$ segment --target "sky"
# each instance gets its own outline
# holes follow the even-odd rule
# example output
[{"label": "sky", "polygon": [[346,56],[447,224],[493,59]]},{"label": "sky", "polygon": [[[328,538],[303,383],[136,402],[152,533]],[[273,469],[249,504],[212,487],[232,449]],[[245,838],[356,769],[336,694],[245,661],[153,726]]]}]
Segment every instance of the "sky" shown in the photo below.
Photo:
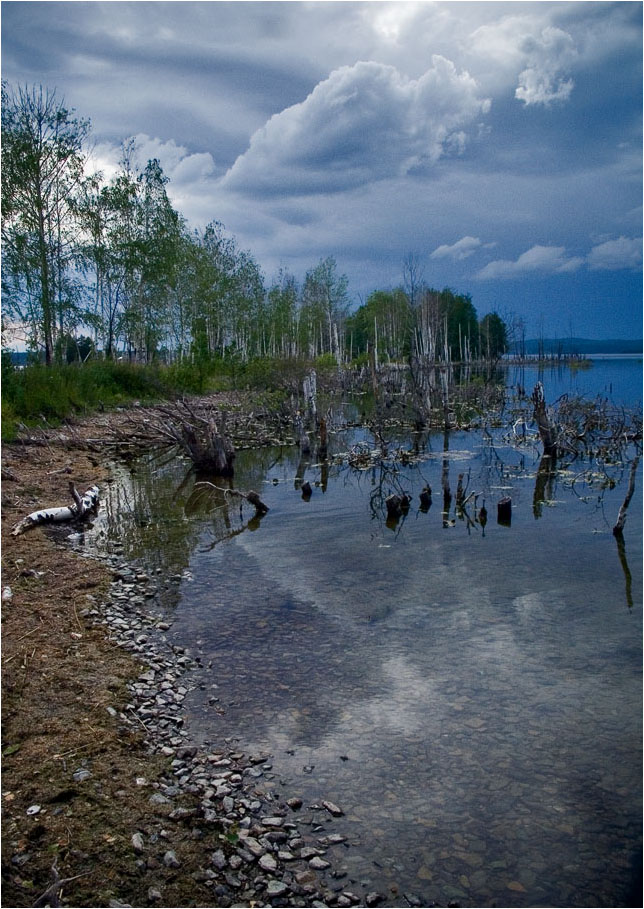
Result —
[{"label": "sky", "polygon": [[642,338],[642,2],[615,2],[189,2],[29,2],[3,0],[1,76],[12,84],[45,86],[92,123],[93,161],[107,179],[117,171],[123,141],[135,137],[139,162],[158,157],[168,178],[170,199],[192,228],[217,220],[260,265],[269,284],[283,267],[300,279],[323,258],[334,256],[339,274],[347,274],[353,306],[365,302],[372,290],[401,286],[405,259],[412,255],[428,285],[470,294],[480,316],[492,311],[524,319],[528,335]]}]

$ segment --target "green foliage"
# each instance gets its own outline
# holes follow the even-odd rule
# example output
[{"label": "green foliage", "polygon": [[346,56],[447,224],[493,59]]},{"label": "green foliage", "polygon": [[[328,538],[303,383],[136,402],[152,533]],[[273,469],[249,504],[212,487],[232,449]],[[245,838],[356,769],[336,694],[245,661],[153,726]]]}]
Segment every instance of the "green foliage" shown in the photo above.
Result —
[{"label": "green foliage", "polygon": [[347,319],[346,330],[347,341],[354,355],[363,353],[376,347],[380,360],[402,361],[409,356],[413,315],[408,298],[404,291],[400,289],[393,291],[376,291],[370,295],[366,303]]},{"label": "green foliage", "polygon": [[44,418],[49,421],[59,421],[73,414],[130,401],[134,399],[155,399],[168,392],[169,386],[164,380],[159,368],[97,359],[84,365],[68,364],[48,367],[39,363],[21,370],[3,371],[2,397],[3,409],[3,428],[6,420],[6,432],[10,435],[15,432],[16,421],[32,423]]},{"label": "green foliage", "polygon": [[480,334],[481,356],[489,360],[498,358],[504,354],[508,349],[507,327],[505,323],[497,313],[495,312],[486,315],[481,321],[480,326]]}]

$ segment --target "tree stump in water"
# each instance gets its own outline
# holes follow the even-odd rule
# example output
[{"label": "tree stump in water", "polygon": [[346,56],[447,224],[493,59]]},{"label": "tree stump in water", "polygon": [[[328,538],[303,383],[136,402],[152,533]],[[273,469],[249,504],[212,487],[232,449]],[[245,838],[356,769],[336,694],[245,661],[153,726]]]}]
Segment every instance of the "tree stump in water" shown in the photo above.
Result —
[{"label": "tree stump in water", "polygon": [[400,495],[392,494],[386,498],[385,502],[388,518],[398,518],[409,510],[410,502],[411,501],[409,496],[405,494]]},{"label": "tree stump in water", "polygon": [[557,457],[558,452],[556,427],[551,422],[547,410],[543,386],[541,382],[537,382],[532,393],[532,399],[534,407],[533,417],[537,424],[542,442],[544,447],[544,454],[553,458]]},{"label": "tree stump in water", "polygon": [[232,476],[234,472],[234,466],[235,452],[231,441],[225,434],[225,416],[222,416],[220,428],[212,418],[201,433],[197,433],[196,429],[192,424],[182,423],[181,428],[181,434],[184,442],[183,446],[198,470],[211,472],[219,476]]},{"label": "tree stump in water", "polygon": [[305,481],[301,487],[302,499],[307,501],[311,498],[312,492],[312,488],[309,482]]},{"label": "tree stump in water", "polygon": [[421,511],[427,512],[431,506],[432,502],[432,498],[431,489],[429,486],[425,486],[421,492],[419,497],[421,505],[420,506]]},{"label": "tree stump in water", "polygon": [[503,497],[497,504],[497,523],[507,526],[511,526],[512,501],[510,497]]},{"label": "tree stump in water", "polygon": [[319,441],[318,457],[323,460],[327,458],[327,425],[325,419],[321,417],[319,427]]}]

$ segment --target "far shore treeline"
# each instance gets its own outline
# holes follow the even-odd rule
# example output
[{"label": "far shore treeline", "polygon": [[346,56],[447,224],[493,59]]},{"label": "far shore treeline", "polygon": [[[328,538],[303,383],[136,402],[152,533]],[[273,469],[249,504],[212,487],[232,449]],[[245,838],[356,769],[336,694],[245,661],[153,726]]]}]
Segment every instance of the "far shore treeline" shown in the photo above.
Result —
[{"label": "far shore treeline", "polygon": [[24,345],[47,364],[84,360],[98,353],[107,360],[121,358],[134,363],[199,363],[215,358],[236,360],[240,365],[256,358],[308,359],[326,356],[338,363],[350,363],[372,351],[379,362],[399,361],[415,354],[434,360],[464,360],[496,358],[508,349],[508,324],[495,312],[479,320],[470,296],[432,288],[421,280],[418,258],[410,254],[403,265],[404,287],[375,291],[352,313],[347,277],[339,273],[334,256],[327,256],[311,266],[301,283],[285,268],[268,285],[251,252],[242,249],[215,219],[202,230],[192,230],[168,199],[168,180],[156,158],[139,168],[133,139],[123,143],[119,172],[107,182],[100,173],[89,173],[90,122],[76,117],[53,92],[42,87],[17,87],[2,83],[2,244],[3,338],[19,325]]}]

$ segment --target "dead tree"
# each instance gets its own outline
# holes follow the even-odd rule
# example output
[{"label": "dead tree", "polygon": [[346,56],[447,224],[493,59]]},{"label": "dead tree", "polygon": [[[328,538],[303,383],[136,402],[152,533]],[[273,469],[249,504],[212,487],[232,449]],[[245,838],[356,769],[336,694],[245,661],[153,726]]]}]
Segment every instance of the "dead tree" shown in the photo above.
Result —
[{"label": "dead tree", "polygon": [[310,440],[307,431],[306,431],[302,414],[298,411],[295,416],[294,423],[296,436],[298,440],[299,447],[302,454],[308,454],[310,451]]},{"label": "dead tree", "polygon": [[544,454],[556,460],[558,451],[556,427],[552,423],[548,414],[545,399],[544,391],[542,383],[538,382],[535,386],[532,395],[532,400],[534,407],[533,417],[537,424],[539,432],[544,448]]},{"label": "dead tree", "polygon": [[625,498],[619,510],[617,521],[613,529],[613,534],[617,537],[622,537],[627,514],[628,507],[635,490],[635,478],[640,458],[638,454],[634,459],[631,465],[628,488]]},{"label": "dead tree", "polygon": [[172,408],[166,406],[160,407],[146,421],[148,437],[155,438],[160,442],[175,444],[191,459],[197,471],[222,476],[229,477],[234,474],[235,449],[226,429],[227,414],[223,411],[218,418],[212,413],[202,416],[195,411],[185,399]]},{"label": "dead tree", "polygon": [[97,485],[93,486],[81,497],[73,482],[69,482],[69,490],[74,501],[73,505],[41,509],[30,514],[21,520],[12,531],[12,536],[18,536],[36,525],[44,523],[58,523],[78,519],[83,520],[96,511],[99,503],[99,490]]},{"label": "dead tree", "polygon": [[235,458],[235,454],[233,446],[225,431],[225,414],[222,414],[219,427],[213,417],[205,424],[200,426],[183,421],[175,427],[175,436],[178,443],[189,456],[198,471],[208,471],[220,476],[231,476],[235,473],[233,463]]},{"label": "dead tree", "polygon": [[317,377],[314,369],[303,379],[303,394],[306,407],[306,413],[308,422],[315,423],[317,416]]}]

